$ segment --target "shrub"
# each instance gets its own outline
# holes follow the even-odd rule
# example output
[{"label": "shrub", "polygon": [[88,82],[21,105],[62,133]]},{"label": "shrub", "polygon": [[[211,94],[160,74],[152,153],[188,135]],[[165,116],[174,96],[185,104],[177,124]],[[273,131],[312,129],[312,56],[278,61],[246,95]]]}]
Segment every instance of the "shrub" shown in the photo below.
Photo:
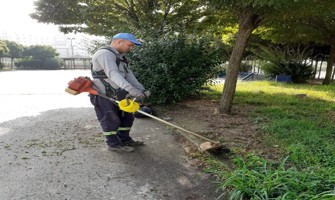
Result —
[{"label": "shrub", "polygon": [[311,65],[304,64],[300,63],[279,63],[269,62],[262,65],[262,68],[265,74],[273,78],[277,75],[290,75],[293,83],[305,83],[307,79],[308,79],[313,75],[314,69]]},{"label": "shrub", "polygon": [[179,37],[167,37],[155,40],[146,41],[145,45],[140,48],[136,48],[129,58],[132,62],[131,64],[135,73],[140,81],[144,84],[146,88],[150,90],[153,94],[150,98],[150,102],[158,104],[162,104],[173,103],[192,95],[196,94],[208,80],[217,76],[218,72],[218,66],[221,60],[220,49],[202,39],[187,40],[184,36]]},{"label": "shrub", "polygon": [[306,62],[310,55],[311,55],[311,51],[306,47],[302,49],[299,45],[292,47],[287,45],[285,46],[273,46],[271,47],[259,46],[259,49],[253,51],[263,61],[261,65],[262,70],[264,71],[265,75],[275,78],[276,75],[290,75],[293,83],[304,83],[309,78],[313,75],[314,70],[312,65]]},{"label": "shrub", "polygon": [[52,70],[59,69],[61,66],[61,61],[60,59],[55,57],[56,58],[47,58],[43,63],[43,69],[47,69]]},{"label": "shrub", "polygon": [[14,64],[18,67],[22,67],[25,69],[45,69],[49,70],[59,69],[61,65],[61,63],[60,59],[56,58],[49,58],[42,60],[43,59],[31,58],[23,58],[21,59],[20,59]]},{"label": "shrub", "polygon": [[240,68],[240,72],[250,72],[252,69],[252,65],[251,64],[246,62],[242,62]]},{"label": "shrub", "polygon": [[42,65],[42,63],[40,59],[26,58],[21,58],[23,59],[18,59],[15,63],[16,66],[20,68],[21,67],[23,67],[25,69],[39,69]]}]

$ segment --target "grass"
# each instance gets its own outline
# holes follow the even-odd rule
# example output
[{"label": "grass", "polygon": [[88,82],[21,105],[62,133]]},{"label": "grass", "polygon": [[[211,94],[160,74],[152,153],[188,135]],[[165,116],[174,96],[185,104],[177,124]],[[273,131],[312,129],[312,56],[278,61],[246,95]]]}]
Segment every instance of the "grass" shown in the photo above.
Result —
[{"label": "grass", "polygon": [[[276,162],[266,160],[256,155],[247,155],[234,158],[236,168],[232,171],[218,172],[217,175],[222,178],[219,185],[223,196],[230,197],[227,199],[295,199],[304,199],[308,200],[313,199],[335,200],[334,188],[335,184],[335,91],[335,85],[317,85],[301,84],[301,85],[270,82],[238,82],[234,99],[234,105],[246,105],[254,108],[250,115],[250,121],[256,123],[267,136],[267,144],[279,144],[283,154],[281,160]],[[219,99],[222,93],[223,85],[211,86],[211,91],[204,94],[214,99]]]}]

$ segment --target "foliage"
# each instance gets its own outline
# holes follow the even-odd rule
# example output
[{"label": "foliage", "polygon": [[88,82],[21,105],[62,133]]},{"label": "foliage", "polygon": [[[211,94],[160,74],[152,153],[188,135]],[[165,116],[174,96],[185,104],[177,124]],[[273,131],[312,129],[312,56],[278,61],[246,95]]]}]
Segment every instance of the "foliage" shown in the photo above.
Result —
[{"label": "foliage", "polygon": [[52,68],[52,70],[59,69],[63,64],[62,60],[60,58],[56,57],[52,58],[47,58],[43,63],[44,68],[47,69],[51,70]]},{"label": "foliage", "polygon": [[250,63],[246,62],[242,62],[240,68],[240,72],[250,72],[252,69],[252,65]]},{"label": "foliage", "polygon": [[[243,61],[241,64],[239,71],[240,72],[250,72],[252,69],[252,65],[246,61]],[[223,77],[224,76],[225,76],[227,72],[227,67],[229,66],[225,63],[226,64],[221,64],[220,67],[219,76]]]},{"label": "foliage", "polygon": [[[221,113],[229,114],[231,112],[233,100],[235,94],[238,75],[243,57],[244,52],[248,44],[249,39],[252,34],[256,28],[263,24],[271,19],[276,18],[278,11],[284,10],[289,12],[290,6],[293,2],[290,0],[273,1],[259,0],[233,1],[231,0],[210,0],[210,5],[224,12],[227,10],[235,14],[236,24],[238,24],[238,30],[235,43],[228,65],[228,72],[226,78],[219,109]],[[224,18],[227,15],[223,15]]]},{"label": "foliage", "polygon": [[335,16],[334,10],[335,8],[335,1],[331,0],[314,1],[306,0],[299,0],[298,2],[304,4],[298,8],[295,6],[296,9],[292,9],[291,12],[282,12],[282,14],[278,16],[278,18],[272,21],[267,30],[268,33],[264,33],[263,36],[274,41],[280,42],[291,43],[301,42],[304,43],[308,43],[312,42],[330,46],[331,50],[328,56],[327,67],[325,76],[323,84],[329,84],[331,80],[332,69],[335,57],[335,22],[334,24]]},{"label": "foliage", "polygon": [[3,56],[10,57],[12,60],[12,65],[13,63],[13,59],[16,58],[22,58],[20,59],[19,59],[15,62],[16,66],[20,67],[24,67],[26,69],[56,69],[60,68],[61,64],[61,62],[59,58],[57,58],[58,54],[55,48],[54,48],[50,46],[40,45],[36,45],[25,47],[24,46],[12,41],[6,41],[2,41],[6,51],[4,51]]},{"label": "foliage", "polygon": [[[335,163],[335,157],[334,153],[335,149],[333,136],[335,128],[333,118],[335,110],[334,102],[335,94],[335,85],[318,85],[302,84],[296,85],[271,82],[240,82],[237,87],[237,91],[235,101],[238,106],[243,106],[247,105],[253,107],[250,113],[250,120],[254,122],[267,136],[262,138],[269,147],[274,146],[281,149],[283,160],[278,164],[264,159],[258,156],[243,156],[235,159],[236,163],[235,169],[231,172],[224,173],[220,172],[218,176],[222,177],[221,184],[224,194],[230,194],[230,199],[236,199],[242,195],[247,199],[313,199],[317,200],[322,199],[326,200],[335,199],[334,195],[335,171],[333,167]],[[214,88],[217,92],[217,96],[211,95],[214,99],[214,96],[217,100],[222,89],[222,84]],[[305,94],[305,97],[296,96],[298,94]]]},{"label": "foliage", "polygon": [[313,199],[334,198],[333,187],[334,182],[329,180],[328,177],[321,174],[312,174],[308,172],[299,171],[292,167],[286,167],[285,165],[287,158],[283,159],[282,163],[274,163],[265,160],[257,156],[249,155],[244,159],[239,157],[235,159],[235,164],[238,169],[230,173],[226,174],[229,178],[225,179],[220,186],[222,190],[226,190],[232,188],[229,192],[229,199],[235,200],[242,199],[248,199],[252,200],[261,199],[309,199],[307,200]]},{"label": "foliage", "polygon": [[261,67],[263,71],[264,71],[266,75],[270,75],[270,77],[274,77],[277,75],[290,75],[291,77],[291,81],[294,83],[305,83],[307,79],[311,78],[314,72],[314,69],[311,64],[293,63],[274,63],[270,62],[268,63],[264,63]]},{"label": "foliage", "polygon": [[43,45],[33,45],[24,49],[24,53],[23,51],[24,56],[32,57],[33,58],[37,59],[44,60],[48,58],[52,58],[58,56],[56,49],[51,46]]},{"label": "foliage", "polygon": [[9,50],[5,56],[11,58],[11,68],[13,68],[13,64],[14,58],[19,58],[23,56],[23,52],[24,48],[23,45],[18,44],[15,42],[6,40],[4,41]]},{"label": "foliage", "polygon": [[296,42],[306,43],[313,42],[325,44],[331,44],[333,41],[333,37],[335,33],[334,16],[335,2],[332,0],[312,1],[308,0],[300,0],[295,3],[291,5],[290,12],[282,11],[280,15],[279,14],[277,18],[273,19],[266,24],[267,29],[263,29],[261,32],[262,37],[276,42],[285,43],[298,43]]},{"label": "foliage", "polygon": [[17,59],[19,60],[15,62],[15,65],[19,67],[19,68],[23,67],[25,69],[39,69],[52,70],[59,69],[61,66],[61,60],[58,58],[55,57],[51,58],[46,58],[42,60],[43,59],[33,58],[27,58]]},{"label": "foliage", "polygon": [[312,54],[310,58],[310,59],[320,61],[326,61],[329,56],[330,50],[330,46],[328,45],[322,45],[314,43],[309,43],[308,45],[310,46],[312,50]]},{"label": "foliage", "polygon": [[303,83],[314,74],[314,69],[311,63],[307,63],[306,60],[312,55],[312,51],[307,47],[300,47],[299,45],[293,46],[287,46],[289,45],[281,46],[282,45],[272,46],[268,47],[260,45],[258,49],[253,50],[256,55],[263,61],[261,67],[265,74],[273,78],[277,75],[290,75],[293,82],[296,83]]},{"label": "foliage", "polygon": [[19,68],[23,67],[25,69],[40,69],[42,66],[41,60],[37,59],[29,58],[21,58],[23,59],[18,59],[15,63],[15,65]]},{"label": "foliage", "polygon": [[[290,0],[273,1],[263,0],[210,0],[210,6],[216,10],[219,10],[223,12],[223,15],[221,15],[221,20],[224,23],[223,17],[228,20],[229,23],[233,25],[239,20],[246,20],[240,17],[247,17],[244,14],[248,13],[259,19],[261,22],[261,24],[267,23],[269,21],[278,17],[279,11],[283,11],[284,12],[292,9],[292,4],[298,4]],[[227,14],[227,10],[230,11]],[[235,14],[235,17],[231,16]],[[216,17],[220,18],[220,16]],[[221,28],[223,27],[218,27]]]},{"label": "foliage", "polygon": [[9,50],[5,42],[1,40],[0,41],[0,57],[2,57],[6,55],[9,51]]},{"label": "foliage", "polygon": [[143,35],[165,35],[166,33],[181,32],[187,30],[192,31],[200,18],[206,15],[205,6],[198,0],[178,0],[166,1],[160,0],[156,1],[150,0],[123,0],[119,1],[115,0],[105,1],[77,0],[39,0],[35,2],[36,10],[31,16],[40,22],[49,23],[53,23],[60,26],[62,31],[66,33],[74,31],[83,32],[97,35],[110,36],[118,32],[130,32]]},{"label": "foliage", "polygon": [[5,41],[7,48],[8,46],[9,52],[7,54],[8,57],[13,58],[19,58],[23,56],[23,53],[24,49],[23,45],[21,45],[15,42],[11,41],[9,41],[5,40],[4,43]]},{"label": "foliage", "polygon": [[1,70],[4,66],[4,65],[1,61],[1,57],[4,57],[8,52],[9,51],[7,45],[6,47],[6,43],[4,41],[0,40],[0,68]]},{"label": "foliage", "polygon": [[217,66],[221,61],[219,48],[213,44],[209,43],[204,39],[187,39],[183,36],[177,37],[167,37],[157,40],[146,41],[145,46],[135,49],[134,53],[130,56],[131,64],[140,81],[153,93],[149,100],[154,103],[161,104],[172,103],[193,95],[197,93],[200,89],[209,79],[217,76]]},{"label": "foliage", "polygon": [[60,68],[61,64],[61,60],[57,57],[59,55],[58,54],[54,48],[50,46],[40,45],[35,45],[27,47],[26,47],[23,52],[24,58],[20,59],[19,60],[15,62],[16,66],[25,68],[26,69],[56,69]]}]

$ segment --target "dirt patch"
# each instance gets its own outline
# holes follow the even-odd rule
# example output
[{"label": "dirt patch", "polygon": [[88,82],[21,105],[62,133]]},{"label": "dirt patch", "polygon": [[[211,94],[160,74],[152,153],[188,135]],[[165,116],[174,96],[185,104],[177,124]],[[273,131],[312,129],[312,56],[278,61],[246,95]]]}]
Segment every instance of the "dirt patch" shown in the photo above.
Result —
[{"label": "dirt patch", "polygon": [[219,141],[231,150],[235,154],[243,154],[247,152],[251,152],[271,160],[277,160],[279,154],[279,150],[276,145],[270,145],[265,143],[264,140],[266,136],[260,131],[259,126],[255,121],[258,119],[253,120],[248,117],[248,115],[254,108],[250,106],[245,106],[241,107],[235,106],[231,115],[219,114],[219,102],[208,99],[201,99],[195,99],[189,100],[170,106],[158,109],[159,117],[169,119],[171,123],[177,124],[186,129],[200,134],[210,139]]}]

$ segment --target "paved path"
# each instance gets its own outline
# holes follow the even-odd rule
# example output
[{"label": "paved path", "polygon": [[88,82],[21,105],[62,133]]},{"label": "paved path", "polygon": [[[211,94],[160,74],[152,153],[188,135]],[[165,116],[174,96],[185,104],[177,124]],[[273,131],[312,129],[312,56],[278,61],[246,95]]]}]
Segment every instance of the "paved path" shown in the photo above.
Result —
[{"label": "paved path", "polygon": [[[62,93],[68,81],[79,75],[87,73],[86,71],[48,71],[40,72],[36,71],[34,75],[30,72],[18,72],[26,85],[17,86],[15,72],[0,72],[0,79],[1,88],[0,95],[0,155],[0,199],[57,199],[61,200],[92,199],[107,200],[111,199],[140,200],[170,199],[175,200],[201,200],[214,199],[218,195],[210,177],[195,168],[191,160],[187,158],[179,143],[175,141],[170,130],[160,123],[151,119],[136,119],[131,133],[135,139],[140,138],[145,141],[146,146],[137,148],[135,153],[118,153],[106,151],[104,139],[92,108],[88,102],[87,96],[83,94],[76,96]],[[48,89],[46,84],[41,85],[36,81],[29,82],[27,78],[35,80],[35,75],[46,77],[51,76],[50,81],[54,80],[58,82],[50,85],[53,90]],[[13,83],[2,82],[6,80]],[[5,84],[7,89],[2,89]]]}]

